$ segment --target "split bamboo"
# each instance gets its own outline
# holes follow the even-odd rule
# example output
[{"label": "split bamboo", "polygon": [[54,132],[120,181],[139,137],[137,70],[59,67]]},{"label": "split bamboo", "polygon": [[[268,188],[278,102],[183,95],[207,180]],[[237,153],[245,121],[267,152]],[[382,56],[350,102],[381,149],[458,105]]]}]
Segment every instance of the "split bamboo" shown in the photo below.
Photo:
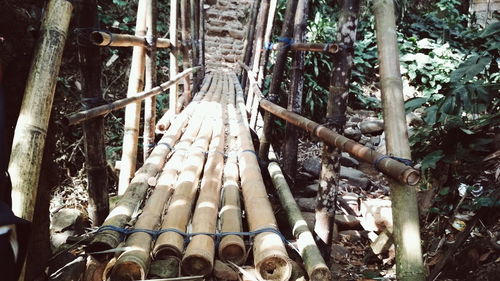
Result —
[{"label": "split bamboo", "polygon": [[[190,15],[188,0],[181,0],[180,6],[181,10],[181,36],[182,44],[187,44],[189,41],[189,34],[188,30],[189,18],[189,13]],[[192,97],[191,82],[190,76],[187,76],[183,85],[183,93],[184,101],[186,104],[190,102]],[[182,54],[183,70],[189,68],[189,50],[186,48],[182,48]]]},{"label": "split bamboo", "polygon": [[277,161],[277,159],[272,149],[269,154],[269,158],[270,162],[268,168],[273,184],[282,206],[286,214],[288,222],[292,229],[292,233],[297,240],[297,245],[305,266],[310,281],[323,281],[332,280],[332,276],[316,244],[313,236],[309,229],[307,224],[303,217],[301,212],[293,196]]},{"label": "split bamboo", "polygon": [[[207,160],[204,169],[204,173],[200,187],[200,191],[194,212],[191,224],[193,233],[215,233],[220,196],[220,189],[224,164],[225,126],[225,116],[224,108],[228,98],[228,93],[229,83],[228,79],[224,79],[223,94],[220,104],[215,105],[213,130],[212,139],[210,143]],[[214,265],[215,251],[215,244],[214,237],[207,235],[195,235],[191,240],[187,246],[181,263],[183,272],[189,275],[206,275],[211,273]]]},{"label": "split bamboo", "polygon": [[[179,231],[186,232],[188,223],[197,189],[200,175],[202,171],[205,158],[205,151],[207,150],[212,134],[215,105],[220,99],[222,88],[223,79],[217,79],[214,97],[212,99],[212,104],[208,106],[206,112],[209,115],[203,120],[203,124],[197,137],[190,149],[187,158],[188,159],[184,165],[175,186],[175,190],[168,210],[162,224],[162,229],[175,229]],[[163,259],[170,256],[180,258],[184,249],[184,237],[178,233],[172,232],[165,232],[159,236],[153,249],[153,256],[157,259]]]},{"label": "split bamboo", "polygon": [[[270,3],[265,33],[264,38],[264,46],[268,46],[270,43],[272,31],[277,4],[277,0],[271,0]],[[259,67],[257,82],[257,87],[262,88],[262,84],[264,80],[266,72],[266,68],[269,57],[270,51],[267,47],[263,50],[264,54],[261,57]]]},{"label": "split bamboo", "polygon": [[[339,44],[335,43],[318,43],[300,42],[296,42],[298,43],[294,43],[290,44],[290,50],[295,51],[300,51],[319,52],[323,52],[327,53],[334,54],[339,52],[340,48]],[[279,50],[279,44],[272,44],[271,47],[272,50]]]},{"label": "split bamboo", "polygon": [[[228,155],[224,171],[222,194],[221,209],[219,213],[220,221],[220,232],[243,232],[241,204],[240,200],[239,173],[237,159],[237,138],[239,134],[238,124],[236,118],[236,112],[234,96],[232,96],[227,108],[229,123]],[[219,244],[218,251],[218,258],[225,262],[232,262],[239,265],[245,263],[246,254],[246,250],[244,241],[241,236],[235,235],[227,235],[222,238]],[[230,83],[230,88],[229,93],[234,93],[234,83]]]},{"label": "split bamboo", "polygon": [[[250,231],[254,231],[265,228],[273,228],[278,230],[277,223],[265,187],[250,134],[248,124],[243,116],[245,113],[242,91],[237,91],[236,101],[239,105],[240,111],[238,116],[239,128],[239,151],[238,153],[242,192]],[[273,232],[263,232],[255,236],[253,245],[254,263],[258,278],[269,280],[284,281],[289,279],[291,275],[292,267],[284,245],[279,235]],[[236,76],[232,75],[235,83],[237,83]]]},{"label": "split bamboo", "polygon": [[[126,34],[119,34],[102,31],[95,31],[90,34],[90,40],[94,45],[99,46],[122,47],[139,47],[148,48],[151,46],[151,42],[148,43],[147,38],[143,36],[130,35]],[[163,38],[156,38],[156,48],[171,48],[170,40]]]},{"label": "split bamboo", "polygon": [[[109,212],[109,202],[107,168],[104,138],[104,118],[97,118],[83,124],[83,130],[85,138],[85,153],[89,200],[87,210],[93,226],[100,226]],[[82,80],[82,89],[81,93],[83,106],[88,108],[94,103],[102,101],[101,76],[101,63],[100,48],[90,45],[78,45],[78,55]],[[77,5],[77,26],[80,28],[96,28],[97,20],[97,4],[96,0],[90,0],[84,5]]]},{"label": "split bamboo", "polygon": [[63,122],[67,125],[74,125],[79,123],[108,113],[122,108],[128,105],[139,102],[148,97],[152,96],[157,95],[164,92],[167,88],[174,84],[176,84],[187,75],[188,75],[192,72],[197,71],[199,67],[191,68],[179,74],[171,80],[151,89],[151,90],[138,93],[129,97],[115,101],[111,103],[100,106],[79,112],[73,114],[67,117]]},{"label": "split bamboo", "polygon": [[[122,195],[125,193],[130,181],[136,170],[136,164],[138,141],[141,106],[141,102],[135,102],[126,106],[125,113],[125,117],[124,132],[122,148],[121,164],[118,187],[118,195]],[[137,93],[142,91],[144,86],[144,70],[145,48],[141,47],[134,47],[132,57],[127,93],[127,97],[132,97]],[[146,34],[146,12],[147,4],[146,0],[139,0],[138,7],[135,31],[136,36],[144,37]]]},{"label": "split bamboo", "polygon": [[[115,207],[108,216],[103,224],[118,227],[124,227],[130,220],[143,201],[149,186],[148,182],[150,178],[156,177],[163,167],[166,160],[166,156],[171,152],[170,147],[173,147],[182,134],[183,129],[188,122],[196,107],[196,103],[191,103],[173,122],[171,126],[158,143],[164,143],[167,145],[157,145],[153,150],[150,156],[145,162],[144,166],[139,169],[127,190]],[[88,249],[92,252],[97,252],[116,248],[121,241],[121,234],[115,231],[107,230],[98,233],[90,244]],[[107,258],[107,254],[99,257],[102,258]]]},{"label": "split bamboo", "polygon": [[[384,128],[386,135],[386,146],[388,153],[404,158],[411,159],[411,154],[405,120],[403,93],[403,86],[401,78],[394,9],[394,2],[390,0],[377,0],[372,4],[376,22],[376,34],[378,50],[384,122]],[[418,208],[415,189],[396,182],[390,181],[394,228],[394,241],[396,249],[396,265],[397,279],[407,281],[426,280],[422,256]]]},{"label": "split bamboo", "polygon": [[[292,81],[291,90],[288,96],[288,102],[287,109],[296,113],[300,114],[302,110],[302,103],[304,83],[304,71],[305,53],[302,51],[298,51],[293,54],[292,77]],[[287,122],[285,128],[285,141],[283,157],[283,169],[288,179],[294,184],[297,172],[298,134],[298,129]],[[309,7],[309,0],[299,0],[297,6],[294,23],[295,27],[293,33],[293,40],[297,42],[301,42],[305,40],[305,33],[307,26],[307,22]]]},{"label": "split bamboo", "polygon": [[[145,91],[152,89],[157,83],[156,60],[157,45],[156,47],[157,35],[157,29],[156,25],[157,19],[157,0],[148,0],[146,22],[147,30],[146,39],[149,46],[145,59]],[[143,159],[146,160],[150,153],[154,145],[155,137],[156,109],[156,96],[151,96],[144,100],[144,123],[143,130],[144,128],[143,137]]]},{"label": "split bamboo", "polygon": [[[271,83],[269,90],[268,97],[272,102],[277,102],[279,98],[279,90],[284,76],[286,60],[289,49],[289,45],[281,42],[280,48],[276,56],[276,61],[274,65]],[[268,156],[268,150],[269,152],[271,134],[273,129],[272,122],[273,116],[266,112],[264,116],[264,126],[263,133],[260,137],[259,155],[260,159],[266,160]],[[298,1],[299,0],[288,0],[280,37],[285,38],[291,38],[293,34],[294,22],[294,18]]]},{"label": "split bamboo", "polygon": [[[177,0],[170,0],[170,22],[169,29],[171,46],[175,49],[178,45],[177,34]],[[178,89],[178,85],[176,84],[170,88],[169,97],[169,109],[174,110],[176,116],[179,112],[177,111]],[[169,73],[170,77],[174,77],[177,75],[178,69],[176,53],[171,51],[169,55],[170,62]]]},{"label": "split bamboo", "polygon": [[[187,128],[180,141],[176,144],[174,152],[165,165],[158,179],[155,187],[134,227],[137,229],[146,229],[153,230],[161,221],[161,215],[167,203],[173,192],[173,186],[185,158],[186,152],[196,136],[201,126],[201,119],[198,121],[191,119]],[[111,276],[111,280],[130,280],[129,278],[134,280],[145,279],[151,262],[150,252],[153,238],[148,233],[138,232],[130,235],[127,239],[125,246],[127,250],[120,255],[115,264]],[[210,97],[209,93],[197,107],[202,108],[206,105],[207,101]],[[197,102],[196,97],[192,102]]]},{"label": "split bamboo", "polygon": [[16,125],[8,170],[11,176],[12,184],[12,204],[14,214],[32,222],[37,192],[41,165],[47,131],[56,84],[69,24],[73,7],[70,1],[62,0],[50,0],[47,5],[40,29],[41,35],[37,45],[27,82],[18,120]]}]

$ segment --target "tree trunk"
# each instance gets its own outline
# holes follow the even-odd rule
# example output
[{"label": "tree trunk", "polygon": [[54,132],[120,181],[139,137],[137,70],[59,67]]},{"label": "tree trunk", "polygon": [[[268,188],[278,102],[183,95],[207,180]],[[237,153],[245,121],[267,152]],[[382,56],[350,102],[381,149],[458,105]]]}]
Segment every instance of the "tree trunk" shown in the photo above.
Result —
[{"label": "tree trunk", "polygon": [[[122,149],[121,165],[119,178],[118,195],[123,195],[128,187],[130,180],[133,176],[136,170],[137,149],[138,145],[139,126],[141,107],[141,101],[127,105],[125,112],[125,117],[124,133]],[[134,47],[132,56],[131,67],[128,84],[127,97],[132,97],[137,93],[142,91],[144,84],[144,68],[145,48],[141,47]],[[146,0],[139,0],[138,7],[136,24],[135,35],[143,37],[146,35],[146,12],[147,4]]]},{"label": "tree trunk", "polygon": [[[272,79],[268,95],[268,99],[273,103],[277,103],[279,96],[279,92],[285,69],[286,60],[289,49],[289,42],[282,42],[279,49],[273,71]],[[284,19],[281,32],[281,37],[283,41],[291,40],[291,36],[293,35],[294,23],[294,18],[298,1],[299,0],[288,0]],[[273,118],[272,115],[266,112],[264,118],[264,131],[260,139],[259,155],[260,159],[267,160],[270,144],[270,140],[273,127],[272,122]]]},{"label": "tree trunk", "polygon": [[[386,143],[387,153],[395,156],[410,159],[411,154],[405,120],[403,89],[400,71],[399,53],[398,49],[394,11],[394,4],[392,0],[375,0],[373,6],[376,22],[376,32],[380,70],[380,76],[384,121],[384,130],[386,134]],[[390,181],[391,188],[392,208],[394,227],[394,241],[396,248],[396,270],[398,280],[425,280],[425,271],[422,258],[420,231],[416,190],[412,187]]]},{"label": "tree trunk", "polygon": [[[301,115],[302,106],[304,79],[304,71],[305,51],[296,51],[293,56],[292,81],[291,91],[288,97],[288,105],[287,109]],[[285,143],[283,157],[283,169],[287,177],[291,182],[293,186],[297,172],[298,133],[298,129],[287,121],[285,129]],[[294,42],[303,42],[305,39],[305,31],[307,27],[307,22],[309,7],[309,0],[299,0],[295,17]]]},{"label": "tree trunk", "polygon": [[[148,0],[146,22],[147,31],[146,38],[149,48],[145,58],[145,91],[149,90],[156,86],[157,82],[156,61],[156,56],[157,48],[156,44],[157,38],[157,29],[156,25],[157,17],[157,0]],[[154,146],[155,136],[156,112],[156,97],[153,96],[145,99],[144,110],[143,154],[144,161],[147,159]]]},{"label": "tree trunk", "polygon": [[[359,9],[359,0],[343,0],[341,14],[339,20],[337,35],[337,42],[342,42],[343,46],[342,50],[334,55],[333,60],[334,69],[331,77],[327,109],[326,120],[327,126],[337,133],[342,134],[346,122],[345,113],[349,91],[349,87],[356,34],[357,16]],[[322,166],[316,208],[316,218],[315,231],[322,240],[329,245],[331,236],[332,220],[335,214],[335,208],[340,169],[340,162],[341,150],[325,143],[323,147],[322,160]]]}]

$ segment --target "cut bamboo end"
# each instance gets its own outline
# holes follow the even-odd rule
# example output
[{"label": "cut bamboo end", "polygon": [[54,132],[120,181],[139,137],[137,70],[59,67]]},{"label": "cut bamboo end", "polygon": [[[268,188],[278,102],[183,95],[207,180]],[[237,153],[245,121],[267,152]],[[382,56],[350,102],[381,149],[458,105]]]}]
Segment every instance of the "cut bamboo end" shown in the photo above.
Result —
[{"label": "cut bamboo end", "polygon": [[274,255],[266,258],[262,260],[256,264],[256,270],[259,277],[264,280],[283,281],[287,281],[291,276],[292,270],[292,266],[288,257],[280,255]]},{"label": "cut bamboo end", "polygon": [[122,261],[114,266],[110,278],[111,281],[122,281],[139,280],[143,280],[146,278],[146,274],[145,269],[149,267],[141,261],[141,259],[136,258],[132,256],[128,256],[126,261]]},{"label": "cut bamboo end", "polygon": [[212,238],[207,236],[196,236],[191,243],[193,243],[194,239],[197,238],[204,240],[210,239],[210,241],[204,241],[208,244],[212,243],[212,247],[206,247],[188,248],[190,251],[186,253],[181,263],[181,267],[183,272],[191,276],[196,275],[206,275],[211,273],[214,265],[214,261],[213,259],[214,255],[213,251],[211,252],[206,251],[206,249],[213,249],[214,244]]},{"label": "cut bamboo end", "polygon": [[316,267],[312,269],[312,273],[309,274],[309,277],[311,281],[328,281],[332,280],[332,275],[330,271],[326,266],[322,265],[317,265]]},{"label": "cut bamboo end", "polygon": [[244,241],[240,236],[234,235],[228,235],[221,240],[219,244],[218,256],[222,261],[227,262],[232,262],[238,265],[242,265],[246,259],[246,250],[245,246]]}]

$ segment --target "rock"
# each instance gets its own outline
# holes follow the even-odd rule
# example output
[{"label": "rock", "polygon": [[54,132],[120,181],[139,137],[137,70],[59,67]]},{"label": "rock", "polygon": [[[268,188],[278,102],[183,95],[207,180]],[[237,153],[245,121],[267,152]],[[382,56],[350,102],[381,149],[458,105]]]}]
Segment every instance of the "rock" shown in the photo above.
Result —
[{"label": "rock", "polygon": [[362,134],[368,134],[377,135],[382,133],[384,129],[384,125],[383,121],[379,120],[367,120],[369,121],[364,121],[360,123],[358,125]]},{"label": "rock", "polygon": [[309,185],[305,187],[304,187],[301,193],[305,196],[307,197],[311,197],[316,196],[317,193],[319,189],[319,183],[314,183]]},{"label": "rock", "polygon": [[151,264],[150,269],[148,275],[149,278],[170,278],[177,277],[179,273],[179,261],[177,258],[171,257],[166,258],[168,259],[160,260],[154,260]]},{"label": "rock", "polygon": [[393,225],[392,216],[391,201],[383,199],[369,199],[361,201],[360,210],[362,216],[360,219],[361,224],[365,230],[371,231],[380,232],[387,228],[392,232]]},{"label": "rock", "polygon": [[348,153],[343,152],[340,161],[341,166],[356,168],[359,166],[359,161],[350,156]]},{"label": "rock", "polygon": [[359,241],[363,239],[368,239],[369,237],[369,233],[371,232],[364,230],[345,230],[339,232],[339,237],[342,238],[343,238],[347,241],[353,241],[351,242]]},{"label": "rock", "polygon": [[375,147],[376,147],[380,144],[381,138],[380,136],[374,136],[370,138],[370,143]]},{"label": "rock", "polygon": [[239,274],[226,264],[220,261],[221,260],[216,260],[214,265],[213,272],[214,276],[220,279],[227,280],[238,280]]},{"label": "rock", "polygon": [[382,133],[380,136],[380,142],[376,150],[378,152],[382,154],[386,154],[386,148],[385,137],[385,133]]},{"label": "rock", "polygon": [[321,162],[319,158],[308,158],[304,160],[302,165],[304,170],[314,176],[317,177],[320,175],[321,169]]},{"label": "rock", "polygon": [[85,269],[86,262],[84,256],[76,256],[68,252],[64,252],[53,259],[49,262],[48,269],[48,280],[55,281],[77,280],[81,280]]},{"label": "rock", "polygon": [[340,177],[341,179],[345,179],[351,184],[359,187],[366,190],[370,183],[370,181],[366,174],[358,170],[352,168],[346,167],[341,167],[340,173]]},{"label": "rock", "polygon": [[352,116],[349,118],[349,122],[356,123],[362,122],[364,120],[361,117],[357,116]]},{"label": "rock", "polygon": [[365,145],[370,141],[370,137],[363,135],[362,135],[360,140],[358,142],[363,145]]},{"label": "rock", "polygon": [[382,253],[388,251],[391,246],[392,246],[393,242],[392,234],[386,229],[381,233],[380,234],[375,241],[370,244],[371,250],[372,248],[373,253],[377,255]]},{"label": "rock", "polygon": [[312,212],[316,211],[315,210],[316,202],[316,198],[297,198],[296,201],[301,211]]},{"label": "rock", "polygon": [[340,262],[349,260],[348,259],[349,255],[349,251],[348,249],[344,247],[339,245],[333,244],[331,248],[331,256],[334,260]]},{"label": "rock", "polygon": [[335,221],[339,228],[339,230],[361,230],[362,228],[360,222],[357,217],[350,215],[335,215]]},{"label": "rock", "polygon": [[311,232],[312,231],[314,230],[315,220],[315,213],[313,212],[302,212],[302,215],[308,226]]},{"label": "rock", "polygon": [[421,117],[412,112],[408,112],[410,113],[406,114],[406,120],[407,126],[419,126],[423,125],[424,122]]},{"label": "rock", "polygon": [[72,228],[70,229],[82,228],[81,222],[82,222],[82,215],[80,211],[75,209],[67,208],[59,210],[52,218],[51,223],[51,230],[54,232],[62,232],[66,230]]},{"label": "rock", "polygon": [[359,141],[361,138],[361,134],[362,136],[360,129],[356,127],[346,127],[344,130],[344,136],[355,141]]}]

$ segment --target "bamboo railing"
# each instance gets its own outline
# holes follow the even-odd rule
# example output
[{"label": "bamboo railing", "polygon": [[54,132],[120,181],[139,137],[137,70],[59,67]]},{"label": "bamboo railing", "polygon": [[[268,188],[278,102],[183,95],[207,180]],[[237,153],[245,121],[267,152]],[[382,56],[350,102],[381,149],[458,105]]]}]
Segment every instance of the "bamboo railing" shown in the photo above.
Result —
[{"label": "bamboo railing", "polygon": [[[91,33],[89,38],[92,43],[97,46],[122,47],[140,47],[147,48],[151,45],[147,41],[146,37],[142,36],[131,35],[125,34],[119,34],[101,31],[95,31]],[[156,48],[171,48],[170,40],[163,38],[156,38]]]}]

